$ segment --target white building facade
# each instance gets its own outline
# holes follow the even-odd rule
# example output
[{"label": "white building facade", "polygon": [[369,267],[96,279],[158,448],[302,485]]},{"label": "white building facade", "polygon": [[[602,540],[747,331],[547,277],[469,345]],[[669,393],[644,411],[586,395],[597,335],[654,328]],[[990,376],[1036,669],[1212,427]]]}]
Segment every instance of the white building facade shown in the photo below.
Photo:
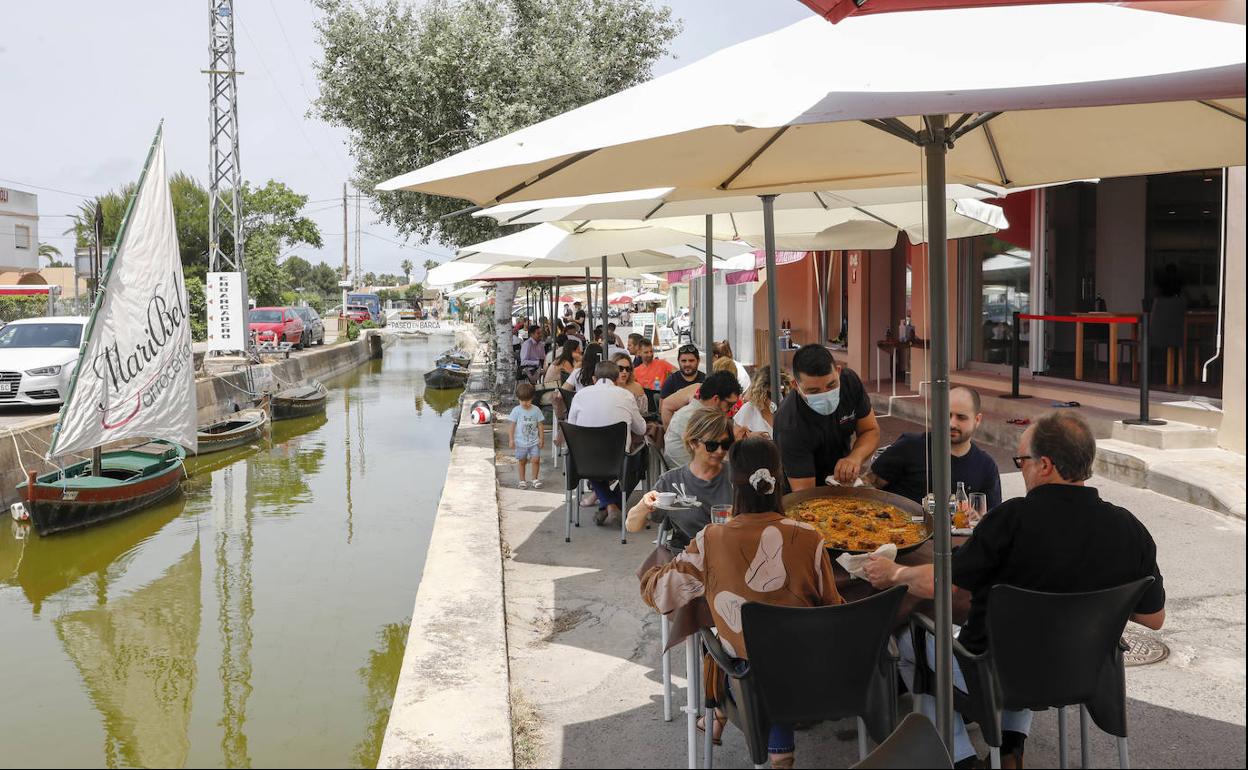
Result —
[{"label": "white building facade", "polygon": [[39,268],[38,251],[39,241],[37,195],[0,186],[0,271],[17,270],[35,270]]}]

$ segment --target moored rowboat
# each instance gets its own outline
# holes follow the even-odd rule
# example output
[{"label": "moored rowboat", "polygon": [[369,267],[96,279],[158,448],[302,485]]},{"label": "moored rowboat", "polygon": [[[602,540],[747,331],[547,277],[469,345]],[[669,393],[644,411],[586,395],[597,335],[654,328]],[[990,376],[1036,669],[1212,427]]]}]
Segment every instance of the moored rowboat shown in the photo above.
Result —
[{"label": "moored rowboat", "polygon": [[426,387],[436,389],[449,389],[462,388],[466,385],[469,374],[468,369],[454,364],[444,364],[425,373]]},{"label": "moored rowboat", "polygon": [[328,392],[324,385],[314,380],[307,384],[290,388],[279,392],[272,397],[271,404],[272,419],[276,421],[308,416],[325,410]]},{"label": "moored rowboat", "polygon": [[155,440],[128,449],[101,452],[101,474],[91,475],[91,463],[88,459],[42,475],[31,474],[18,488],[27,512],[41,536],[121,517],[154,504],[176,492],[184,475],[183,462],[186,452],[180,447],[164,440]]},{"label": "moored rowboat", "polygon": [[247,409],[234,413],[223,419],[197,428],[197,455],[220,451],[252,442],[260,437],[269,418],[263,409]]}]

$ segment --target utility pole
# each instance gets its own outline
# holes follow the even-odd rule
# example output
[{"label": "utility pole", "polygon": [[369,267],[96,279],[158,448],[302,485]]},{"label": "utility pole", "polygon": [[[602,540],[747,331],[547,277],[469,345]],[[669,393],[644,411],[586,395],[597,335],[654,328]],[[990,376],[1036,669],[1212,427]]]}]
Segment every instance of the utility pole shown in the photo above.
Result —
[{"label": "utility pole", "polygon": [[340,317],[344,319],[341,324],[344,335],[345,333],[345,321],[348,292],[347,284],[350,279],[350,271],[348,249],[348,208],[347,183],[344,181],[342,202],[343,208],[343,259],[341,283],[342,287],[342,308]]},{"label": "utility pole", "polygon": [[[240,73],[235,68],[233,0],[210,0],[210,68],[203,71],[210,76],[209,216],[209,270],[213,272],[243,272],[243,252],[241,190],[242,186],[238,136],[237,77]],[[222,244],[228,236],[232,246],[229,250],[223,249]]]}]

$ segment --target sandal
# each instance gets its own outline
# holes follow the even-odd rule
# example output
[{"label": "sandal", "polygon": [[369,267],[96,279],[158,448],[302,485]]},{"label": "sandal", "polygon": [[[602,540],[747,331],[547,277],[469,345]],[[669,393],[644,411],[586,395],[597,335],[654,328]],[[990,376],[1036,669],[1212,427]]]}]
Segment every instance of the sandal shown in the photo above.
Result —
[{"label": "sandal", "polygon": [[[719,715],[717,712],[714,717],[715,724],[715,728],[712,732],[712,744],[715,746],[722,746],[722,735],[723,729],[726,723],[726,717]],[[705,733],[705,727],[704,716],[698,716],[696,722],[696,728],[699,733]]]}]

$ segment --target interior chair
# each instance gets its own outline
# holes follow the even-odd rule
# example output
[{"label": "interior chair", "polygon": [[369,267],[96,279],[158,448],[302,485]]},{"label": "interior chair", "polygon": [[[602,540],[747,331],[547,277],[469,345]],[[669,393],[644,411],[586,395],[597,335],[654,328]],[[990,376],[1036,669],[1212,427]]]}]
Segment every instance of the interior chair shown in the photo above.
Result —
[{"label": "interior chair", "polygon": [[1184,366],[1181,360],[1184,331],[1184,320],[1187,309],[1186,298],[1180,297],[1156,297],[1153,301],[1149,322],[1149,340],[1150,350],[1166,349],[1166,386],[1182,386],[1184,382]]},{"label": "interior chair", "polygon": [[621,521],[620,525],[621,543],[628,543],[624,511],[631,491],[643,477],[648,455],[644,447],[633,453],[628,453],[629,427],[623,422],[603,427],[585,427],[573,425],[565,421],[559,424],[566,448],[565,471],[565,497],[568,513],[566,525],[565,542],[570,542],[574,510],[576,523],[579,527],[580,509],[579,487],[581,480],[618,483],[621,491]]},{"label": "interior chair", "polygon": [[912,713],[905,716],[895,731],[863,760],[850,767],[869,770],[923,770],[929,768],[940,770],[952,770],[953,763],[939,734],[930,720],[920,714]]},{"label": "interior chair", "polygon": [[[989,650],[977,656],[967,652],[955,639],[953,649],[969,688],[966,694],[954,688],[954,707],[965,721],[979,723],[984,739],[992,749],[992,767],[999,767],[999,748],[1001,741],[1000,711],[1057,708],[1059,724],[1059,768],[1067,767],[1065,708],[1077,704],[1080,710],[1081,766],[1088,767],[1087,719],[1090,715],[1099,728],[1117,737],[1120,767],[1128,768],[1125,680],[1121,636],[1131,612],[1154,578],[1147,577],[1125,585],[1099,591],[1063,594],[1031,591],[1007,585],[997,585],[990,590],[987,614]],[[917,614],[911,621],[916,656],[915,693],[934,694],[934,675],[926,658],[926,633],[933,633],[932,620]]]},{"label": "interior chair", "polygon": [[749,661],[729,657],[714,634],[704,629],[701,637],[718,670],[728,678],[724,701],[718,704],[730,722],[742,730],[754,765],[766,763],[770,724],[795,724],[855,717],[858,721],[859,760],[867,757],[867,737],[883,743],[896,726],[896,648],[890,634],[907,588],[897,586],[865,599],[842,605],[811,608],[784,607],[748,602],[741,609],[743,636],[750,655]]}]

